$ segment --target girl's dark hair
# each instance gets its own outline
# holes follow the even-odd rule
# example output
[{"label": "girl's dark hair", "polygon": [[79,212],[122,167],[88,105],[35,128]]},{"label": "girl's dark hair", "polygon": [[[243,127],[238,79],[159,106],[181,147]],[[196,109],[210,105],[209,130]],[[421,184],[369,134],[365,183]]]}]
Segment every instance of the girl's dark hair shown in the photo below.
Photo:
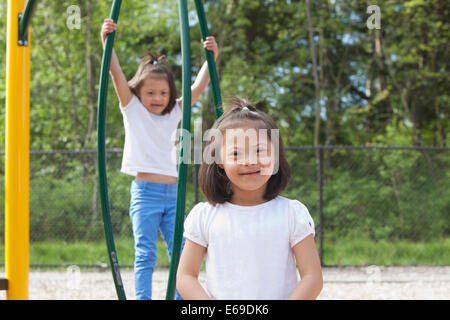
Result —
[{"label": "girl's dark hair", "polygon": [[[236,123],[243,121],[250,122],[257,122],[258,129],[267,129],[268,137],[272,142],[271,129],[278,129],[273,119],[265,113],[256,109],[251,103],[244,99],[233,97],[226,105],[227,111],[215,122],[211,129],[219,129],[223,135],[226,129],[236,127]],[[229,187],[231,183],[223,168],[220,168],[215,161],[209,164],[203,159],[199,172],[199,184],[208,202],[214,205],[218,203],[223,203],[230,200],[232,195],[232,191]],[[278,158],[274,160],[278,162],[278,170],[268,181],[266,191],[263,197],[267,200],[272,200],[284,190],[291,178],[290,167],[285,157],[284,149],[282,139],[279,134],[279,139],[278,143],[279,147]],[[219,143],[223,143],[213,140],[207,143],[205,150],[211,150],[211,156],[215,156],[215,150],[220,150],[217,147],[211,148],[210,144]]]},{"label": "girl's dark hair", "polygon": [[146,51],[140,60],[138,69],[132,79],[128,81],[128,85],[131,91],[138,97],[140,89],[144,82],[146,78],[151,78],[162,79],[167,80],[169,86],[170,94],[168,106],[161,113],[161,115],[167,114],[171,112],[175,105],[176,100],[177,96],[177,92],[174,77],[172,71],[166,65],[162,64],[165,63],[165,56],[158,54],[160,53],[153,54]]}]

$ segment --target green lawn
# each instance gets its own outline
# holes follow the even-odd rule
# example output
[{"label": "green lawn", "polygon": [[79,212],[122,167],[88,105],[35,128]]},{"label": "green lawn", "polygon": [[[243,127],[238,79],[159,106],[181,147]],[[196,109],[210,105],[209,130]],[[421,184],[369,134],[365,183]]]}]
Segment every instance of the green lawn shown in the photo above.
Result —
[{"label": "green lawn", "polygon": [[[376,243],[366,240],[352,240],[324,244],[324,261],[326,265],[450,265],[450,238],[446,239],[439,241],[415,243],[399,240],[394,242],[382,241]],[[105,242],[40,242],[30,244],[30,264],[76,264],[93,265],[108,264]],[[133,265],[134,258],[133,239],[120,239],[115,241],[120,266]],[[164,240],[158,239],[158,258],[157,267],[165,267],[169,266],[169,261]],[[3,243],[0,247],[0,262],[4,264],[4,250]]]},{"label": "green lawn", "polygon": [[[104,242],[75,242],[71,243],[57,242],[44,242],[40,243],[32,243],[30,246],[30,264],[81,264],[94,265],[109,264],[106,250],[106,246]],[[120,265],[128,266],[132,266],[134,262],[134,244],[133,239],[120,239],[115,241],[116,250]],[[156,267],[164,267],[169,265],[169,260],[164,240],[158,239],[157,251],[158,259]]]},{"label": "green lawn", "polygon": [[367,240],[361,240],[343,241],[335,243],[324,243],[324,261],[325,265],[442,265],[450,265],[450,238],[438,241],[413,243],[408,241],[400,240],[393,242],[389,242],[384,240],[375,243]]}]

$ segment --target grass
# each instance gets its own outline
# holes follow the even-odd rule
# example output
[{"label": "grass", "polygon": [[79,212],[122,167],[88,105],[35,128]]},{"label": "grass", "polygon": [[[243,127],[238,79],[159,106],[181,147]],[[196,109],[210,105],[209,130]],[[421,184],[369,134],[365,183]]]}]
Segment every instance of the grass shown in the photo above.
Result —
[{"label": "grass", "polygon": [[402,265],[437,265],[441,266],[446,265],[450,265],[450,238],[438,240],[428,242],[421,242],[415,243],[403,240],[398,240],[390,242],[385,240],[374,242],[367,240],[357,240],[341,241],[333,243],[324,243],[324,261],[325,265]]},{"label": "grass", "polygon": [[[330,243],[324,242],[324,259],[325,265],[450,265],[450,238],[440,240],[415,243],[403,240],[374,242],[367,240],[350,240]],[[30,264],[58,264],[65,265],[69,264],[88,265],[108,265],[105,242],[65,242],[39,242],[30,244]],[[115,244],[120,265],[125,266],[132,266],[134,262],[133,239],[118,239]],[[169,259],[164,241],[159,238],[158,243],[158,259],[156,267],[169,267]],[[3,243],[0,247],[0,262],[4,264],[4,250]]]},{"label": "grass", "polygon": [[[109,265],[105,242],[72,242],[56,241],[54,242],[35,242],[30,243],[30,264],[46,264],[65,265],[69,264],[84,265]],[[133,266],[134,260],[134,244],[133,239],[117,239],[115,243],[118,259],[121,266]],[[156,267],[166,267],[170,265],[165,243],[162,239],[158,239],[157,250],[158,259]],[[4,264],[4,252],[3,245],[0,245],[0,262]]]}]

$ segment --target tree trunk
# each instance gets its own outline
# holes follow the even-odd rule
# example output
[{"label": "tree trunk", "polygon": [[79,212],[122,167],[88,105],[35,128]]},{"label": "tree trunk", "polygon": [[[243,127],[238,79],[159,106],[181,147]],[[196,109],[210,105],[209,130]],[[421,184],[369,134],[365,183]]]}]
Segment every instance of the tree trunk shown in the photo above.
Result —
[{"label": "tree trunk", "polygon": [[[84,8],[84,14],[86,18],[85,23],[85,60],[87,76],[87,92],[88,102],[86,107],[89,109],[89,117],[86,131],[83,142],[83,148],[87,149],[92,141],[93,135],[93,130],[95,130],[96,114],[97,94],[95,86],[95,76],[93,58],[91,51],[92,46],[91,41],[91,20],[93,9],[93,5],[91,0],[86,0]],[[94,225],[94,221],[97,219],[99,210],[99,197],[98,193],[99,189],[98,182],[98,170],[96,162],[96,157],[88,157],[89,161],[85,162],[88,166],[95,169],[95,178],[93,182],[91,225]]]},{"label": "tree trunk", "polygon": [[436,124],[437,138],[438,146],[444,146],[444,141],[445,141],[444,137],[441,123],[440,118],[440,114],[439,101],[437,97],[435,100],[435,108],[436,120]]},{"label": "tree trunk", "polygon": [[[374,46],[375,58],[377,69],[376,77],[378,81],[378,93],[382,93],[388,90],[387,87],[386,70],[386,66],[384,60],[382,49],[382,30],[374,30]],[[388,123],[390,118],[391,113],[389,103],[389,96],[385,95],[381,100],[376,103],[376,113],[374,120],[380,123],[374,123],[375,130],[382,132]]]},{"label": "tree trunk", "polygon": [[312,63],[312,72],[314,80],[315,92],[315,100],[316,110],[315,114],[314,135],[314,145],[316,146],[320,145],[320,85],[317,70],[317,62],[315,46],[314,41],[314,31],[311,18],[310,9],[310,0],[306,0],[306,12],[308,24],[308,28],[310,47],[310,52]]},{"label": "tree trunk", "polygon": [[91,52],[92,45],[91,44],[91,19],[93,8],[92,2],[89,0],[87,0],[85,6],[85,14],[86,18],[85,25],[85,60],[87,75],[88,108],[90,110],[87,130],[84,139],[83,147],[87,148],[93,137],[92,133],[95,128],[96,114],[97,94],[95,86],[96,80],[94,76],[95,74],[93,64],[94,66],[93,59]]}]

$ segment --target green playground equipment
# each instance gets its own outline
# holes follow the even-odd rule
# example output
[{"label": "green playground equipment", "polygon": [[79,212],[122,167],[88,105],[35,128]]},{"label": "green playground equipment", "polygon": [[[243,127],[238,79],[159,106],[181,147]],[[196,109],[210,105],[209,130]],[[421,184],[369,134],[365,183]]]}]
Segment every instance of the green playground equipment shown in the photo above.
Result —
[{"label": "green playground equipment", "polygon": [[[98,101],[97,128],[97,157],[99,188],[99,193],[104,231],[108,255],[117,294],[120,300],[126,300],[125,290],[121,279],[119,265],[116,252],[111,222],[106,170],[106,148],[105,144],[106,128],[106,108],[107,92],[109,76],[110,63],[115,33],[114,31],[106,38],[101,67],[100,78]],[[121,0],[114,0],[110,14],[110,18],[117,22],[120,10]]]},{"label": "green playground equipment", "polygon": [[[176,281],[176,274],[181,252],[185,207],[187,164],[183,162],[184,144],[185,139],[189,149],[189,137],[185,136],[184,132],[190,132],[191,98],[191,62],[189,28],[187,0],[178,0],[180,21],[182,58],[182,92],[183,100],[181,125],[183,129],[180,138],[180,149],[177,186],[176,214],[173,245],[170,266],[169,277],[166,295],[166,300],[173,300],[175,295]],[[111,221],[107,182],[106,165],[106,149],[105,145],[106,127],[106,105],[110,63],[115,33],[113,31],[106,39],[102,60],[99,90],[97,124],[98,136],[97,140],[99,183],[99,192],[106,245],[110,264],[117,295],[120,300],[125,300],[126,296],[121,278],[119,264],[115,247]],[[209,72],[216,118],[220,117],[223,112],[218,78],[213,53],[205,49]],[[202,0],[195,0],[195,4],[200,26],[201,34],[203,41],[209,34]],[[110,14],[110,18],[114,21],[118,21],[121,4],[121,0],[114,0]]]}]

